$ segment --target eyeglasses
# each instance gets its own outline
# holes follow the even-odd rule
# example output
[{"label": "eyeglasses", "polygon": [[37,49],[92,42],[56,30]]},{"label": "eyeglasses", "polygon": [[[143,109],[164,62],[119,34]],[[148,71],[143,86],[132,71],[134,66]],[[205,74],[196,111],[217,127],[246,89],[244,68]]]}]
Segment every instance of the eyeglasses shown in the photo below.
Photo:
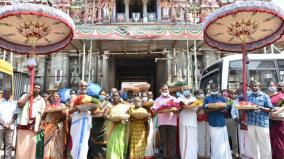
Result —
[{"label": "eyeglasses", "polygon": [[87,85],[82,85],[79,87],[87,87]]}]

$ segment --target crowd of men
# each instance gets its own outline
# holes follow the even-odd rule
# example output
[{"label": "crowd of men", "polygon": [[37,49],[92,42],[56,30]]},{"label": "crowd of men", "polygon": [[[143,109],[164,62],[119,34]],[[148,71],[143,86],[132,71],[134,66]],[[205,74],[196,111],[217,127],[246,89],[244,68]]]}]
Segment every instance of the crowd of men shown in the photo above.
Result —
[{"label": "crowd of men", "polygon": [[[0,146],[4,140],[5,159],[12,159],[12,144],[14,128],[17,128],[16,159],[36,159],[40,158],[61,159],[65,158],[82,159],[101,159],[105,158],[110,159],[150,159],[154,158],[173,159],[186,159],[209,158],[216,159],[229,159],[236,157],[251,159],[284,159],[284,154],[284,83],[269,82],[267,94],[260,90],[260,84],[253,80],[246,91],[247,96],[245,98],[242,84],[237,90],[224,90],[220,92],[217,84],[212,83],[206,96],[201,89],[192,92],[188,86],[183,86],[182,91],[178,93],[170,93],[167,85],[161,86],[159,98],[153,99],[153,92],[146,92],[134,93],[130,91],[125,94],[113,87],[109,93],[102,89],[97,97],[100,101],[100,111],[93,110],[85,111],[79,110],[74,107],[74,101],[81,95],[85,95],[87,91],[87,83],[81,80],[78,92],[70,91],[70,100],[65,103],[60,103],[60,97],[58,93],[51,95],[46,94],[40,95],[40,84],[34,84],[34,92],[25,93],[17,102],[11,99],[12,90],[8,88],[3,91],[3,98],[0,102]],[[137,120],[132,118],[128,120],[115,121],[109,121],[108,117],[111,113],[122,114],[131,114],[135,111],[142,108],[151,113],[150,117]],[[158,110],[171,100],[180,104],[181,109],[168,112],[159,112]],[[257,105],[257,109],[249,110],[239,110],[235,107],[244,100]],[[217,102],[227,103],[226,108],[208,108],[208,104]],[[66,106],[69,108],[55,112],[46,112],[47,108],[52,107],[60,109]],[[143,102],[154,101],[153,108],[143,108]],[[192,104],[197,101],[203,104],[199,107],[193,107]],[[29,100],[33,96],[32,110]]]}]

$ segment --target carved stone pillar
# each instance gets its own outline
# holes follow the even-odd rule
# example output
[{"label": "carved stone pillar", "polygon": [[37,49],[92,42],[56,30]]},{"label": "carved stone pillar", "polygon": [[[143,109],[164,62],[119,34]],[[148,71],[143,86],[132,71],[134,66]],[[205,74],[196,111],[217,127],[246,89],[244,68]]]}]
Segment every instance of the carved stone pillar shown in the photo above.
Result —
[{"label": "carved stone pillar", "polygon": [[129,22],[129,6],[130,0],[124,0],[125,8],[125,21],[128,22]]},{"label": "carved stone pillar", "polygon": [[148,22],[147,13],[147,6],[148,0],[142,0],[143,6],[143,22]]},{"label": "carved stone pillar", "polygon": [[101,21],[102,21],[102,7],[99,6],[98,9],[98,20]]},{"label": "carved stone pillar", "polygon": [[160,7],[161,1],[157,1],[157,20],[160,21],[161,19],[161,5]]},{"label": "carved stone pillar", "polygon": [[113,7],[112,12],[112,22],[116,22],[116,0],[113,0],[113,4],[112,4],[113,6],[112,9]]}]

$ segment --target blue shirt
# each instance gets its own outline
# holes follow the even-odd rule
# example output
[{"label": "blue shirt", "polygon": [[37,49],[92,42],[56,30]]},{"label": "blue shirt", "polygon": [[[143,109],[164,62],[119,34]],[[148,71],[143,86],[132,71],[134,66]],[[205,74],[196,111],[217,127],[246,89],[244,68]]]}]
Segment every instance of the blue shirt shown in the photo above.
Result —
[{"label": "blue shirt", "polygon": [[[251,110],[247,113],[248,115],[247,124],[250,125],[258,126],[263,127],[269,127],[269,114],[270,113],[259,110]],[[248,101],[257,105],[260,107],[268,108],[272,109],[274,108],[268,95],[260,91],[256,94],[253,93],[248,96]]]},{"label": "blue shirt", "polygon": [[239,113],[237,108],[236,110],[236,105],[239,105],[239,100],[238,99],[234,101],[231,108],[231,113],[232,119],[240,118],[239,117]]},{"label": "blue shirt", "polygon": [[[225,125],[225,120],[224,113],[220,110],[212,112],[208,112],[208,121],[210,126],[215,127],[224,127]],[[205,109],[208,109],[207,104],[211,103],[215,103],[220,102],[226,103],[226,99],[224,97],[220,96],[210,96],[206,97],[204,101],[204,105]]]}]

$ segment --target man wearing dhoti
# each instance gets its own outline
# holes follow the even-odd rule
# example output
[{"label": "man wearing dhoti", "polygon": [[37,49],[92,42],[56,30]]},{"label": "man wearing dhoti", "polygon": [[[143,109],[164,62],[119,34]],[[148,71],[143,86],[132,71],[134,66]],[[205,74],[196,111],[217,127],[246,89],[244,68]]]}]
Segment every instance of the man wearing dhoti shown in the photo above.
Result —
[{"label": "man wearing dhoti", "polygon": [[[92,118],[89,111],[80,111],[78,112],[74,112],[72,115],[72,121],[70,133],[72,138],[72,147],[71,154],[73,159],[87,159],[88,147],[88,142],[90,134],[90,130],[92,126]],[[80,87],[78,92],[80,96],[81,95],[86,95],[87,89],[87,82],[83,81],[81,81],[79,87]],[[74,106],[74,102],[71,101],[70,107],[72,108]]]},{"label": "man wearing dhoti", "polygon": [[222,103],[226,103],[226,102],[225,98],[219,95],[217,84],[211,84],[210,89],[211,93],[210,96],[206,97],[204,101],[204,107],[205,109],[208,113],[208,118],[210,134],[211,144],[211,159],[232,159],[231,151],[230,149],[227,130],[225,123],[224,112],[225,114],[226,109],[222,109],[208,108],[208,104],[211,103],[216,103],[220,102]]},{"label": "man wearing dhoti", "polygon": [[239,138],[238,136],[239,142],[239,147],[240,157],[244,159],[247,159],[252,158],[250,147],[250,143],[248,139],[248,132],[246,124],[242,121],[241,120],[240,116],[243,115],[240,113],[245,113],[241,111],[239,112],[236,108],[236,106],[239,105],[240,102],[244,101],[243,91],[240,87],[240,89],[238,89],[236,93],[237,93],[238,96],[236,100],[235,99],[232,105],[231,113],[232,119],[233,119],[238,123],[239,123],[238,129],[239,133]]},{"label": "man wearing dhoti", "polygon": [[[36,157],[36,132],[38,131],[42,116],[45,110],[46,104],[45,100],[39,95],[40,91],[40,85],[36,83],[34,85],[34,92],[28,93],[29,94],[24,94],[17,103],[18,105],[19,110],[18,123],[17,138],[16,155],[16,159],[24,159],[22,158],[35,159]],[[30,101],[29,101],[31,96],[33,96],[33,103],[31,111],[30,110]],[[28,113],[31,112],[31,114]]]},{"label": "man wearing dhoti", "polygon": [[179,114],[179,131],[180,151],[181,159],[196,159],[197,157],[198,148],[197,121],[197,113],[196,115],[197,108],[192,108],[191,105],[196,101],[195,97],[191,96],[189,87],[184,85],[183,90],[183,94],[184,96],[178,98],[178,100],[181,104],[182,106],[182,110]]},{"label": "man wearing dhoti", "polygon": [[[199,109],[197,114],[198,134],[198,156],[201,158],[209,158],[210,156],[210,137],[208,119],[208,115],[203,109]],[[201,90],[196,90],[195,93],[194,93],[197,100],[202,106],[204,102],[204,92],[200,89]]]},{"label": "man wearing dhoti", "polygon": [[255,104],[260,108],[257,110],[252,110],[248,111],[247,116],[248,133],[249,141],[251,144],[252,157],[255,159],[272,159],[271,146],[269,128],[269,112],[274,109],[274,108],[268,95],[260,91],[259,83],[255,81],[251,81],[250,87],[253,92],[248,97],[248,101],[251,103]]}]

